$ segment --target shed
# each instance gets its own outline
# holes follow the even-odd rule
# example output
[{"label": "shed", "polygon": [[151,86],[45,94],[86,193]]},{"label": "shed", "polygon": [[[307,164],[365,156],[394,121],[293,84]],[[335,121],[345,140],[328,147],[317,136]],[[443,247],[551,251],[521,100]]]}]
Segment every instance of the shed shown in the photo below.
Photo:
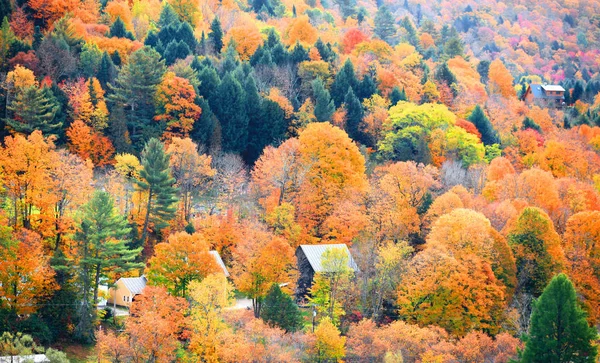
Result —
[{"label": "shed", "polygon": [[299,300],[305,297],[308,293],[308,289],[312,286],[315,273],[324,271],[322,264],[322,257],[325,251],[329,249],[339,248],[345,250],[348,255],[348,265],[353,271],[358,272],[360,271],[352,256],[346,244],[321,244],[319,245],[300,245],[296,251],[297,265],[300,274],[297,285],[296,296]]}]

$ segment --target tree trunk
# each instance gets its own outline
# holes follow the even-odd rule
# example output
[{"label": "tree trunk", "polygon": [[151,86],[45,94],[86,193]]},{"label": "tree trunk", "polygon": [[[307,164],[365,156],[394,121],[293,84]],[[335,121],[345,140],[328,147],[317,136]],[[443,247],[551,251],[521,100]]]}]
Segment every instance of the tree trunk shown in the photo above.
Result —
[{"label": "tree trunk", "polygon": [[152,199],[153,195],[152,190],[151,188],[149,191],[147,206],[147,209],[143,227],[142,235],[141,240],[142,244],[144,244],[146,240],[147,236],[147,230],[149,222]]}]

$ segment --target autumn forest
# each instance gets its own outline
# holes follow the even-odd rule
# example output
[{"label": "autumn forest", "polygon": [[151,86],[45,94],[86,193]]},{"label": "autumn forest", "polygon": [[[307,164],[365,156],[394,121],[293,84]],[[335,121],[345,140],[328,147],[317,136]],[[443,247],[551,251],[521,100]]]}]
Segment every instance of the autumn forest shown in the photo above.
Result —
[{"label": "autumn forest", "polygon": [[0,362],[38,358],[45,362],[159,363],[174,362],[352,362],[421,363],[598,362],[600,315],[600,0],[483,0],[479,1],[419,0],[0,0]]}]

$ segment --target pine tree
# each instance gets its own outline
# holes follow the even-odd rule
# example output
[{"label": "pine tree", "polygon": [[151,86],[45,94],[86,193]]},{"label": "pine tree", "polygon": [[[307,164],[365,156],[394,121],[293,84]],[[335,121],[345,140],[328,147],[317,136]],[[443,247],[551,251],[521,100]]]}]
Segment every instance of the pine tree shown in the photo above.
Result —
[{"label": "pine tree", "polygon": [[580,81],[577,81],[572,91],[570,99],[570,102],[574,104],[576,101],[580,100],[583,95],[584,91],[583,87]]},{"label": "pine tree", "polygon": [[389,43],[396,32],[395,20],[392,14],[387,7],[384,5],[377,10],[374,21],[375,23],[375,35],[379,38]]},{"label": "pine tree", "polygon": [[521,128],[522,130],[531,129],[541,133],[542,131],[541,127],[532,119],[529,117],[525,117]]},{"label": "pine tree", "polygon": [[353,63],[348,59],[336,75],[334,82],[331,86],[331,90],[330,92],[333,99],[336,107],[340,107],[343,102],[350,87],[355,93],[358,86],[358,80],[357,80],[354,68]]},{"label": "pine tree", "polygon": [[171,26],[179,26],[180,21],[178,15],[171,5],[167,1],[163,7],[161,11],[158,23],[158,27],[162,29]]},{"label": "pine tree", "polygon": [[294,332],[300,330],[303,324],[303,321],[301,313],[298,307],[294,302],[292,298],[281,290],[278,284],[273,284],[265,298],[263,304],[261,311],[261,317],[265,322],[271,326],[276,326],[288,332]]},{"label": "pine tree", "polygon": [[154,130],[155,124],[153,119],[155,110],[153,101],[157,85],[161,82],[166,69],[164,60],[162,60],[160,54],[150,47],[144,47],[131,54],[127,63],[122,68],[114,82],[108,87],[113,90],[113,94],[108,99],[117,106],[127,107],[128,124],[131,140],[138,149],[143,145],[143,141],[160,132],[160,130]]},{"label": "pine tree", "polygon": [[223,151],[240,153],[245,150],[248,138],[248,125],[249,121],[246,109],[245,93],[239,82],[233,77],[231,73],[227,73],[221,82],[217,91],[210,100],[211,107],[218,119],[221,125]]},{"label": "pine tree", "polygon": [[96,305],[98,301],[98,288],[101,276],[108,272],[115,273],[122,273],[137,268],[143,267],[143,263],[134,262],[142,249],[128,249],[126,239],[131,231],[125,218],[117,212],[110,193],[97,190],[88,204],[84,207],[83,216],[76,237],[79,247],[80,285],[82,289],[82,302],[80,308],[80,320],[75,330],[75,335],[79,340],[89,342],[93,341]]},{"label": "pine tree", "polygon": [[321,78],[317,78],[312,82],[312,86],[315,106],[314,113],[317,121],[321,122],[330,121],[331,117],[335,111],[335,106],[331,98],[329,91],[326,90],[322,81]]},{"label": "pine tree", "polygon": [[63,123],[56,118],[60,106],[54,97],[50,88],[46,87],[39,88],[36,86],[31,86],[23,89],[19,89],[11,100],[7,108],[13,116],[6,119],[7,125],[17,132],[27,134],[40,129],[45,135],[50,134],[58,134]]},{"label": "pine tree", "polygon": [[134,40],[134,37],[132,33],[126,29],[125,24],[121,18],[122,17],[117,17],[117,18],[111,26],[110,29],[110,37],[125,38],[132,40]]},{"label": "pine tree", "polygon": [[356,93],[359,99],[362,100],[367,99],[371,97],[377,93],[377,85],[372,75],[370,74],[365,74],[363,78],[359,84]]},{"label": "pine tree", "polygon": [[597,338],[598,334],[595,328],[589,326],[584,312],[577,301],[577,295],[572,283],[565,274],[559,274],[552,279],[540,297],[534,304],[530,322],[530,330],[521,359],[521,363],[561,363],[596,362],[597,348],[593,343]]},{"label": "pine tree", "polygon": [[140,172],[140,180],[136,181],[139,189],[147,193],[145,198],[146,212],[142,232],[141,243],[145,243],[148,236],[149,225],[151,222],[154,226],[153,230],[159,232],[168,225],[168,222],[174,218],[176,210],[176,188],[174,187],[175,179],[171,176],[171,172],[169,162],[169,156],[165,151],[164,146],[157,138],[152,138],[147,142],[141,155],[141,163],[143,168]]},{"label": "pine tree", "polygon": [[499,144],[500,142],[497,132],[494,129],[490,121],[484,113],[482,109],[478,104],[467,119],[476,126],[481,135],[481,141],[486,145]]},{"label": "pine tree", "polygon": [[103,87],[106,87],[108,83],[112,82],[116,71],[115,67],[110,56],[107,51],[103,52],[96,78],[99,80]]},{"label": "pine tree", "polygon": [[211,31],[208,36],[211,44],[214,50],[218,54],[220,54],[223,47],[223,32],[219,18],[215,17],[210,26]]},{"label": "pine tree", "polygon": [[395,106],[398,102],[403,101],[407,101],[406,93],[405,92],[404,87],[401,91],[398,86],[394,87],[391,93],[390,94],[390,100],[391,106]]},{"label": "pine tree", "polygon": [[346,130],[349,136],[354,140],[364,143],[363,135],[360,129],[364,115],[364,111],[361,103],[354,93],[351,88],[349,88],[345,98],[344,105],[346,112]]}]

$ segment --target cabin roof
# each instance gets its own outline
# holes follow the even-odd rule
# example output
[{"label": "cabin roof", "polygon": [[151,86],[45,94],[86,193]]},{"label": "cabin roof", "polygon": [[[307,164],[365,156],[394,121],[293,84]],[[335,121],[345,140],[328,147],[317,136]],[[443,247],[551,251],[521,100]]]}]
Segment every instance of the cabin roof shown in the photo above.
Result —
[{"label": "cabin roof", "polygon": [[229,277],[230,275],[221,257],[217,251],[215,250],[213,250],[209,252],[215,259],[218,264],[221,268],[226,277]]},{"label": "cabin roof", "polygon": [[136,295],[141,294],[146,286],[147,280],[145,276],[141,276],[141,277],[120,278],[117,282],[119,281],[123,282],[124,286],[129,290],[131,294]]},{"label": "cabin roof", "polygon": [[322,260],[322,256],[324,252],[328,249],[335,248],[340,248],[345,250],[349,257],[348,261],[348,265],[351,269],[355,271],[360,271],[352,256],[346,244],[321,244],[319,245],[301,245],[297,248],[301,249],[307,258],[312,268],[316,272],[323,272]]}]

